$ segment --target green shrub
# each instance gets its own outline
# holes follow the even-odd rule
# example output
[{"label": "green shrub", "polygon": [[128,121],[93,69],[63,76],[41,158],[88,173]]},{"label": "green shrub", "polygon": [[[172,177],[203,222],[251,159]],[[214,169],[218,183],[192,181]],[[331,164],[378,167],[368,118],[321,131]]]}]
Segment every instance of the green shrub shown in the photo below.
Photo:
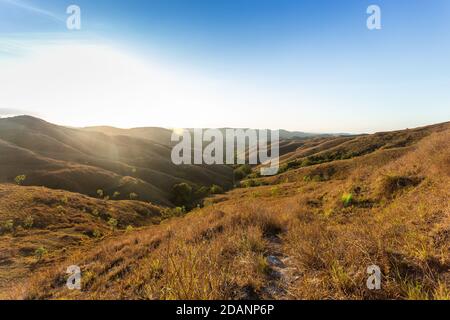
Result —
[{"label": "green shrub", "polygon": [[14,231],[14,221],[12,220],[5,220],[1,225],[1,231],[4,232],[10,232]]},{"label": "green shrub", "polygon": [[314,162],[308,158],[308,159],[303,160],[301,163],[301,167],[305,167],[310,166],[314,164]]},{"label": "green shrub", "polygon": [[256,260],[256,267],[257,271],[261,274],[267,275],[270,274],[271,270],[270,266],[266,258],[262,255],[258,255],[257,259]]},{"label": "green shrub", "polygon": [[257,181],[253,179],[248,179],[250,180],[246,180],[242,182],[241,181],[241,186],[245,188],[255,187],[259,185],[260,185]]},{"label": "green shrub", "polygon": [[46,254],[47,256],[48,252],[46,248],[42,246],[38,248],[37,248],[34,253],[35,255],[39,262]]},{"label": "green shrub", "polygon": [[14,180],[15,181],[17,185],[21,185],[26,179],[26,175],[19,175],[15,177]]},{"label": "green shrub", "polygon": [[108,223],[111,227],[113,230],[117,227],[118,223],[118,221],[116,219],[112,218],[111,217],[108,221]]},{"label": "green shrub", "polygon": [[192,201],[192,188],[189,184],[185,183],[179,183],[181,184],[177,184],[172,187],[172,201],[175,205],[182,206],[190,205]]},{"label": "green shrub", "polygon": [[174,217],[180,217],[186,214],[186,210],[185,207],[177,207],[175,208],[166,208],[162,210],[161,216],[165,219],[171,218]]},{"label": "green shrub", "polygon": [[341,200],[344,206],[346,207],[352,204],[353,202],[353,197],[352,193],[344,193],[341,198]]},{"label": "green shrub", "polygon": [[120,196],[120,192],[116,191],[113,193],[113,198],[118,198]]},{"label": "green shrub", "polygon": [[248,176],[248,175],[252,173],[252,169],[250,165],[246,164],[239,166],[238,168],[234,170],[234,176],[236,180],[241,180]]},{"label": "green shrub", "polygon": [[233,173],[234,175],[234,179],[237,180],[241,180],[245,178],[246,176],[246,174],[239,168],[237,169],[235,169]]},{"label": "green shrub", "polygon": [[95,229],[92,234],[95,238],[101,238],[102,236],[102,234],[100,230],[96,229]]},{"label": "green shrub", "polygon": [[210,188],[206,187],[207,186],[203,186],[196,190],[194,194],[195,199],[201,199],[207,197],[210,193],[211,192]]},{"label": "green shrub", "polygon": [[213,185],[210,190],[211,192],[211,194],[220,194],[224,193],[224,192],[223,188],[217,185]]}]

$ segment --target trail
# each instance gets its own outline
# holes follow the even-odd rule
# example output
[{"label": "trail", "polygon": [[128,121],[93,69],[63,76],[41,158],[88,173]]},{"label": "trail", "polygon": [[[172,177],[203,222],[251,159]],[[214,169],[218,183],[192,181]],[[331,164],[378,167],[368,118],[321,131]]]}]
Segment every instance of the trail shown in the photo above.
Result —
[{"label": "trail", "polygon": [[283,252],[283,246],[282,239],[278,236],[272,236],[267,239],[269,240],[268,253],[266,257],[268,263],[271,269],[267,286],[262,290],[268,299],[286,300],[294,298],[289,291],[290,285],[300,278],[298,268],[293,265],[292,258],[287,255]]}]

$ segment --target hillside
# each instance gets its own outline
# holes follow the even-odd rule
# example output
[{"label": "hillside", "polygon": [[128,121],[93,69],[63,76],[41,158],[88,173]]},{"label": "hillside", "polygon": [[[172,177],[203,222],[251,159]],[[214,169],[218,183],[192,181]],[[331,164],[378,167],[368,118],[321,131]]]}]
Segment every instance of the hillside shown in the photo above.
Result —
[{"label": "hillside", "polygon": [[[68,253],[75,248],[82,246],[84,248],[92,246],[114,233],[120,233],[124,230],[161,222],[161,208],[147,203],[136,201],[106,201],[64,191],[53,190],[40,187],[21,187],[10,184],[0,184],[0,299],[7,293],[6,288],[13,290],[19,282],[40,268],[49,267],[56,264]],[[40,260],[39,255],[45,253],[45,260]]]},{"label": "hillside", "polygon": [[[18,282],[10,296],[33,299],[234,299],[450,299],[450,123],[422,128],[354,137],[333,137],[305,140],[284,155],[282,173],[273,177],[255,179],[254,183],[208,199],[203,207],[194,210],[183,217],[175,217],[158,224],[104,238],[96,244],[80,244],[78,248],[62,254],[53,253],[60,258],[50,264],[46,262],[53,256],[51,251],[36,264],[43,265],[39,272],[29,275],[26,282]],[[63,280],[65,267],[73,264],[79,265],[83,273],[83,290],[68,291]],[[378,265],[382,272],[382,291],[371,291],[366,288],[367,266]],[[16,205],[17,201],[10,199],[1,202]]]},{"label": "hillside", "polygon": [[[25,185],[46,187],[71,191],[97,197],[97,190],[102,189],[105,196],[112,197],[115,192],[121,193],[114,199],[129,199],[130,193],[135,193],[142,200],[164,205],[171,205],[171,189],[176,183],[186,182],[192,185],[209,186],[216,184],[228,189],[232,184],[232,169],[226,166],[199,166],[195,165],[175,166],[170,159],[171,149],[166,143],[165,129],[149,129],[143,132],[142,136],[150,135],[150,139],[127,135],[115,135],[120,129],[109,130],[109,134],[82,129],[68,128],[51,124],[39,119],[27,116],[0,119],[0,182],[14,183],[14,178],[19,175],[26,175]],[[163,139],[161,143],[156,140]]]}]

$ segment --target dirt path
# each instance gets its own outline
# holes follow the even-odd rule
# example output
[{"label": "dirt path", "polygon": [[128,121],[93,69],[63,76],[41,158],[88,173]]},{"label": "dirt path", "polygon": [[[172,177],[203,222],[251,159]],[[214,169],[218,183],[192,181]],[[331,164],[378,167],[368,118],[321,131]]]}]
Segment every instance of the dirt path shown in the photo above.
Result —
[{"label": "dirt path", "polygon": [[267,286],[263,290],[268,299],[275,299],[280,300],[293,298],[289,291],[289,286],[299,278],[299,271],[293,264],[291,258],[283,252],[283,246],[282,239],[277,236],[273,236],[269,238],[269,247],[268,254],[266,258],[271,270],[268,277],[269,279]]}]

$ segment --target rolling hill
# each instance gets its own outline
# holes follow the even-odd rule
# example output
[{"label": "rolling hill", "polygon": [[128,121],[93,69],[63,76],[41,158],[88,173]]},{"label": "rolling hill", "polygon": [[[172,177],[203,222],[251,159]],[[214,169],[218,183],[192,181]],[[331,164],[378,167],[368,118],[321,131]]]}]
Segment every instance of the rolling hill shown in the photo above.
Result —
[{"label": "rolling hill", "polygon": [[[0,222],[3,231],[0,237],[3,256],[0,264],[9,289],[7,297],[33,299],[343,299],[450,299],[450,122],[421,128],[351,137],[324,137],[286,142],[282,172],[276,176],[263,178],[254,177],[242,181],[242,187],[208,198],[202,206],[183,216],[163,212],[156,207],[135,208],[138,202],[97,200],[74,194],[65,196],[66,192],[23,186],[1,185]],[[115,231],[104,224],[106,219],[92,217],[93,208],[128,205],[131,212]],[[92,228],[102,229],[105,236],[80,242],[74,241],[71,250],[63,252],[56,246],[44,241],[60,233],[88,237]],[[63,223],[41,224],[25,228],[27,216],[35,209],[43,213],[58,210]],[[72,264],[80,266],[82,273],[82,291],[69,291],[65,285],[65,269]],[[367,267],[377,265],[382,273],[382,290],[370,290],[366,287]],[[41,255],[31,254],[25,241],[33,241],[32,249],[45,247],[47,252]],[[8,255],[4,253],[9,243],[16,243],[15,252]],[[136,228],[126,231],[125,225],[132,223]],[[26,268],[36,270],[25,275]],[[111,208],[94,211],[110,212]],[[123,214],[117,206],[118,218]],[[142,210],[150,213],[142,217]],[[42,232],[46,237],[36,238]]]},{"label": "rolling hill", "polygon": [[166,140],[169,130],[156,128],[130,129],[126,134],[120,129],[102,128],[101,132],[92,129],[82,129],[70,128],[54,125],[39,119],[27,116],[21,116],[10,118],[0,119],[0,182],[13,182],[17,175],[26,175],[25,185],[43,186],[55,189],[61,189],[97,197],[97,190],[103,190],[104,195],[112,197],[115,192],[120,193],[117,199],[128,199],[131,192],[137,194],[140,200],[150,201],[156,204],[171,205],[171,189],[176,183],[186,182],[192,185],[209,186],[216,184],[228,189],[232,186],[232,169],[226,166],[174,165],[170,159],[171,149]]}]

